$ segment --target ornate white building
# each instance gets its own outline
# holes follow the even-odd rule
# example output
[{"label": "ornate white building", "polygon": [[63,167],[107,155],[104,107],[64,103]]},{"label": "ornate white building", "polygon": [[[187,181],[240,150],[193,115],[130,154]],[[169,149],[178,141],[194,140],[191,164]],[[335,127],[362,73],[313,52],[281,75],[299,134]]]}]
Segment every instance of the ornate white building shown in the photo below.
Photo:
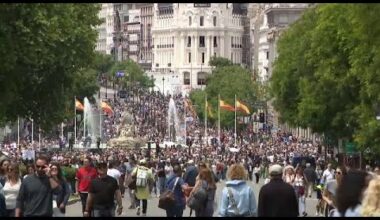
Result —
[{"label": "ornate white building", "polygon": [[233,63],[242,64],[242,41],[244,29],[243,26],[244,10],[241,9],[241,4],[221,3],[208,3],[204,4],[200,3],[159,3],[154,5],[152,32],[153,44],[153,61],[152,70],[157,73],[169,75],[177,75],[182,85],[182,90],[188,90],[191,88],[201,88],[205,83],[206,75],[211,72],[211,68],[208,64],[211,57],[215,56],[229,58]]}]

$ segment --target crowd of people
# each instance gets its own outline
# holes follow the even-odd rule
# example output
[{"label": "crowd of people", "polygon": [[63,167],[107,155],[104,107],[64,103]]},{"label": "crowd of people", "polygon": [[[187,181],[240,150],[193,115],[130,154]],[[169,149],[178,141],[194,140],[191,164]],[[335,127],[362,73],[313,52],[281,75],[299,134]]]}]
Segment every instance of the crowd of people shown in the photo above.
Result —
[{"label": "crowd of people", "polygon": [[[380,216],[380,208],[376,205],[379,200],[379,167],[369,167],[363,171],[344,166],[333,167],[329,162],[333,157],[332,153],[324,154],[320,143],[295,136],[287,132],[270,133],[266,131],[255,132],[249,127],[240,133],[235,147],[233,131],[221,129],[221,138],[214,126],[207,129],[208,138],[204,138],[204,126],[196,116],[187,97],[181,95],[165,96],[161,93],[141,90],[128,95],[125,101],[120,100],[110,101],[114,113],[103,118],[104,142],[120,135],[120,124],[123,110],[133,114],[134,137],[144,137],[156,143],[156,149],[134,148],[107,148],[96,151],[77,149],[43,152],[38,152],[30,158],[25,158],[23,150],[11,144],[3,145],[1,150],[5,154],[0,159],[0,216],[64,216],[69,197],[76,193],[81,199],[83,216],[104,217],[122,213],[127,194],[129,199],[128,209],[135,209],[138,215],[145,216],[149,210],[148,202],[152,195],[160,198],[171,190],[176,204],[165,209],[167,216],[182,217],[184,208],[189,207],[194,216],[307,216],[306,206],[307,198],[316,192],[318,201],[316,216]],[[179,118],[193,117],[186,125],[186,146],[175,144],[171,145],[163,144],[169,138],[168,129],[168,104],[171,97],[175,102]],[[61,167],[76,168],[75,184],[69,183]],[[260,190],[257,202],[253,190],[249,185],[249,181],[259,184],[261,178],[265,184]],[[220,201],[216,201],[217,182],[224,182]],[[21,177],[19,167],[22,162],[27,166],[27,173]],[[35,145],[29,145],[29,149],[35,149]]]}]

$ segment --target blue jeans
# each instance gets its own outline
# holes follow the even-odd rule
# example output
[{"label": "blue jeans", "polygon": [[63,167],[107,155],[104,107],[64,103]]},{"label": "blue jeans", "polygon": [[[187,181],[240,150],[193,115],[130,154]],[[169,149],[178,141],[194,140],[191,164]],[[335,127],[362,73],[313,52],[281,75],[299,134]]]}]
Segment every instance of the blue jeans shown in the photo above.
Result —
[{"label": "blue jeans", "polygon": [[166,178],[164,177],[158,177],[158,181],[157,184],[158,182],[158,187],[160,195],[164,192],[165,186],[165,182]]}]

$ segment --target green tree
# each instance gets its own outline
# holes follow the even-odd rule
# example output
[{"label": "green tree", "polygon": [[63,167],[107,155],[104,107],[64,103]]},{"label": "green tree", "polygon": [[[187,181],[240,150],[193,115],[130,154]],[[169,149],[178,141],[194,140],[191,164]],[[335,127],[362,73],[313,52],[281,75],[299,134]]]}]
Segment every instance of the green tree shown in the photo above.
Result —
[{"label": "green tree", "polygon": [[274,106],[281,116],[281,120],[295,126],[309,127],[315,132],[324,134],[335,141],[340,138],[349,140],[354,139],[363,147],[375,147],[379,153],[379,139],[375,139],[375,133],[380,131],[379,123],[375,119],[375,105],[379,102],[380,82],[378,76],[379,68],[379,44],[377,40],[380,36],[380,30],[376,23],[377,15],[380,11],[379,4],[322,4],[307,10],[301,18],[282,34],[278,42],[278,57],[274,64],[274,68],[270,86],[271,94],[274,99]]},{"label": "green tree", "polygon": [[94,64],[94,69],[100,74],[106,73],[106,74],[110,75],[110,71],[113,66],[115,63],[112,56],[110,55],[97,52],[95,55]]},{"label": "green tree", "polygon": [[122,71],[125,73],[125,77],[124,77],[122,82],[124,86],[125,87],[132,86],[136,86],[138,83],[141,87],[145,88],[153,86],[152,85],[151,79],[145,74],[143,70],[137,63],[132,60],[128,59],[130,60],[120,62],[116,62],[110,71],[110,74],[115,75],[117,71]]},{"label": "green tree", "polygon": [[13,121],[18,117],[31,118],[43,128],[47,129],[62,121],[68,108],[72,106],[74,94],[74,86],[78,71],[88,68],[92,63],[94,56],[94,48],[97,37],[96,26],[100,24],[98,13],[100,9],[100,4],[45,4],[35,3],[31,4],[1,3],[0,8],[0,59],[0,94],[0,121]]},{"label": "green tree", "polygon": [[[214,117],[208,116],[208,120],[215,123],[217,121],[218,97],[219,93],[222,100],[233,106],[236,93],[237,99],[245,103],[252,113],[254,110],[252,107],[257,98],[257,85],[252,80],[251,73],[247,70],[238,65],[226,64],[228,60],[224,58],[218,58],[218,62],[214,62],[217,66],[207,78],[207,86],[205,91],[195,90],[190,94],[191,101],[197,105],[198,105],[197,112],[199,117],[204,119],[205,105],[205,94],[207,93],[208,102],[211,107]],[[233,127],[234,123],[234,112],[229,112],[221,109],[220,113],[221,123],[221,127]],[[238,112],[238,116],[245,116],[245,114]],[[221,66],[217,64],[221,62]]]}]

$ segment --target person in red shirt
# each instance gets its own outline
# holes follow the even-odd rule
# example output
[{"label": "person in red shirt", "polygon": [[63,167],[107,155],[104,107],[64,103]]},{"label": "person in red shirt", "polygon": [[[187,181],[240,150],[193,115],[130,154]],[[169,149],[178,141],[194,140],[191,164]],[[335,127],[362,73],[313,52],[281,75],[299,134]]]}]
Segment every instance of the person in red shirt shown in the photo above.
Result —
[{"label": "person in red shirt", "polygon": [[75,186],[77,195],[79,194],[81,199],[82,207],[82,212],[84,216],[84,214],[85,208],[87,200],[89,187],[92,180],[96,178],[98,174],[96,169],[92,166],[91,165],[92,161],[90,157],[86,157],[83,162],[83,167],[79,168],[77,172],[76,173],[76,182]]}]

